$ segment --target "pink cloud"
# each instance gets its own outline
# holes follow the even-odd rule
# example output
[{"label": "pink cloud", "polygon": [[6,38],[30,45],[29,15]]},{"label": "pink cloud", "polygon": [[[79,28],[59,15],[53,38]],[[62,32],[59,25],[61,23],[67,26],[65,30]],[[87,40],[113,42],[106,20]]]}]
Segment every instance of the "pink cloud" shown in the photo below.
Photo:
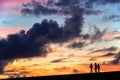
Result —
[{"label": "pink cloud", "polygon": [[13,8],[21,7],[23,3],[26,3],[30,1],[31,0],[19,0],[21,1],[15,0],[0,0],[0,7],[1,9],[0,14],[19,14],[20,12],[20,10],[19,9],[15,9]]},{"label": "pink cloud", "polygon": [[[27,3],[31,1],[32,0],[0,0],[0,7],[7,8],[11,7],[20,6],[24,3]],[[35,1],[39,1],[43,3],[45,3],[49,0],[37,0]],[[56,3],[58,0],[55,0]]]},{"label": "pink cloud", "polygon": [[6,38],[8,34],[13,34],[18,32],[22,29],[26,30],[27,32],[28,28],[24,28],[20,27],[22,28],[16,27],[14,28],[0,28],[0,38]]},{"label": "pink cloud", "polygon": [[0,14],[20,14],[20,10],[3,10],[5,11],[1,11]]},{"label": "pink cloud", "polygon": [[[0,14],[20,14],[20,10],[18,9],[12,9],[16,7],[17,8],[18,7],[22,7],[22,4],[28,3],[32,1],[30,0],[19,0],[21,1],[15,0],[0,0],[0,8],[2,8],[2,11],[1,9]],[[37,0],[35,1],[40,1],[41,3],[45,3],[49,0]],[[55,0],[56,3],[58,0]]]},{"label": "pink cloud", "polygon": [[31,0],[19,0],[21,1],[15,0],[0,0],[0,7],[7,8],[11,7],[20,6],[24,3],[26,3],[30,1]]},{"label": "pink cloud", "polygon": [[102,37],[105,39],[114,39],[116,37],[120,37],[120,33],[119,32],[117,33],[106,34]]},{"label": "pink cloud", "polygon": [[[15,0],[0,0],[0,7],[2,10],[1,9],[0,14],[20,14],[20,10],[19,9],[15,9],[13,8],[21,7],[23,3],[27,3],[31,1],[32,0],[19,0],[21,1]],[[44,3],[48,1],[46,0],[36,0],[42,2]]]}]

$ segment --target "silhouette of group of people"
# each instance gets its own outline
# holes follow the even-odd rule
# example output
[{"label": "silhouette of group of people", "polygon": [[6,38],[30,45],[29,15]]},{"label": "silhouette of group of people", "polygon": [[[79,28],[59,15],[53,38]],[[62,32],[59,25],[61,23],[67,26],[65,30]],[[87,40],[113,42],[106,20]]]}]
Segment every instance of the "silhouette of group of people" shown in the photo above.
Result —
[{"label": "silhouette of group of people", "polygon": [[96,73],[100,73],[100,64],[94,63],[94,68],[92,63],[91,62],[90,67],[90,73],[93,73],[93,67],[94,69],[95,74]]}]

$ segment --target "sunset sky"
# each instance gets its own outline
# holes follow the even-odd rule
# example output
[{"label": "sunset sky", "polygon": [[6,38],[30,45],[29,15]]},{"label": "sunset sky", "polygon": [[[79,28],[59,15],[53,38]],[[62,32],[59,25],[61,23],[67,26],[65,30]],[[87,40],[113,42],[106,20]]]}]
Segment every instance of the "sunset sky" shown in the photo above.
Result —
[{"label": "sunset sky", "polygon": [[[0,39],[1,37],[0,44],[0,57],[0,64],[0,79],[4,78],[17,77],[43,76],[50,75],[73,74],[85,73],[89,73],[90,72],[89,68],[89,64],[92,63],[100,63],[101,67],[101,72],[114,71],[120,71],[120,0],[85,0],[30,0],[0,0]],[[41,27],[42,25],[42,21],[45,19],[50,20],[57,21],[58,24],[60,28],[54,28],[59,30],[55,30],[57,31],[63,29],[63,32],[67,31],[71,31],[70,35],[75,38],[72,38],[65,35],[61,31],[62,36],[64,36],[66,41],[64,41],[63,37],[59,37],[57,33],[55,34],[55,40],[53,35],[52,39],[48,37],[49,33],[44,33],[47,35],[40,35],[35,38],[34,36],[40,33],[34,31],[37,26],[32,26],[36,23],[41,23]],[[30,44],[31,45],[26,44],[26,46],[32,46],[33,45],[35,41],[39,43],[39,41],[41,46],[37,47],[41,50],[44,48],[47,52],[45,53],[41,51],[39,52],[33,50],[37,50],[38,49],[34,49],[29,51],[25,49],[20,48],[21,49],[23,50],[23,53],[19,53],[21,52],[16,53],[16,50],[20,50],[19,49],[19,47],[14,48],[14,49],[10,46],[8,49],[4,48],[4,43],[9,46],[11,44],[12,44],[10,40],[15,39],[14,36],[15,35],[21,36],[20,30],[25,30],[26,32],[22,34],[24,34],[28,36],[24,40],[24,36],[22,36],[23,41],[27,39],[32,41],[33,43],[32,45]],[[65,23],[65,21],[74,19],[75,15],[79,16],[78,25],[80,25],[81,31],[79,29],[79,34],[83,36],[76,36],[77,33],[73,32],[73,35],[72,33],[72,28],[74,32],[78,30],[75,28],[74,23],[76,24],[78,23],[73,20],[73,24],[69,24]],[[90,36],[86,39],[82,37],[86,34]],[[32,39],[29,35],[33,34]],[[10,34],[14,34],[10,36],[6,36]],[[38,46],[35,43],[35,47]],[[27,49],[32,49],[32,47],[31,47]],[[14,50],[8,50],[12,48]],[[6,53],[10,51],[12,52],[10,53]],[[36,54],[40,52],[40,55]],[[47,41],[48,42],[44,42],[43,40]],[[1,73],[2,69],[4,71]],[[52,36],[54,33],[52,35],[52,29],[51,32]],[[30,52],[30,57],[29,55],[28,57],[29,53]],[[72,8],[74,9],[72,12]],[[81,11],[77,11],[77,10],[77,9]],[[41,43],[43,41],[43,45]],[[81,45],[81,43],[85,43]],[[31,53],[32,51],[35,53]],[[16,43],[20,44],[19,42]],[[68,26],[74,26],[70,27]],[[4,37],[4,42],[3,40]]]}]

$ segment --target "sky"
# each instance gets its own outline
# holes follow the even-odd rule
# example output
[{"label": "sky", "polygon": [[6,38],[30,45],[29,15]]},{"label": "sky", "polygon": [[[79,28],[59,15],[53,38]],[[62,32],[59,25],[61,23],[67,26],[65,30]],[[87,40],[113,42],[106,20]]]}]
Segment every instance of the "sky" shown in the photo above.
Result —
[{"label": "sky", "polygon": [[[100,63],[101,67],[101,72],[114,71],[120,71],[120,13],[120,0],[83,0],[55,0],[19,0],[21,1],[15,0],[0,0],[0,49],[0,61],[1,65],[0,70],[0,78],[12,78],[19,77],[42,76],[51,75],[72,74],[89,73],[89,64],[92,63],[94,64],[95,62]],[[46,22],[45,19],[49,21]],[[49,20],[52,20],[51,23]]]}]

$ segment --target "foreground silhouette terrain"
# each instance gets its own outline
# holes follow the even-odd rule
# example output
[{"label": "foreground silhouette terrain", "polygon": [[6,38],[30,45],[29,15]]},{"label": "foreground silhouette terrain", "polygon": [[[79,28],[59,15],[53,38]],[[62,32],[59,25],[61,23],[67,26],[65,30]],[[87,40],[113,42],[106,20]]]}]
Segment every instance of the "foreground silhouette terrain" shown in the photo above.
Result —
[{"label": "foreground silhouette terrain", "polygon": [[35,79],[40,80],[120,80],[120,71],[117,71],[113,72],[108,72],[94,73],[90,74],[92,73],[79,74],[75,74],[61,75],[47,76],[37,77],[33,77],[21,78],[7,79],[1,79],[4,80],[17,80],[15,79],[22,80],[27,80],[31,79],[32,80],[37,80]]}]

